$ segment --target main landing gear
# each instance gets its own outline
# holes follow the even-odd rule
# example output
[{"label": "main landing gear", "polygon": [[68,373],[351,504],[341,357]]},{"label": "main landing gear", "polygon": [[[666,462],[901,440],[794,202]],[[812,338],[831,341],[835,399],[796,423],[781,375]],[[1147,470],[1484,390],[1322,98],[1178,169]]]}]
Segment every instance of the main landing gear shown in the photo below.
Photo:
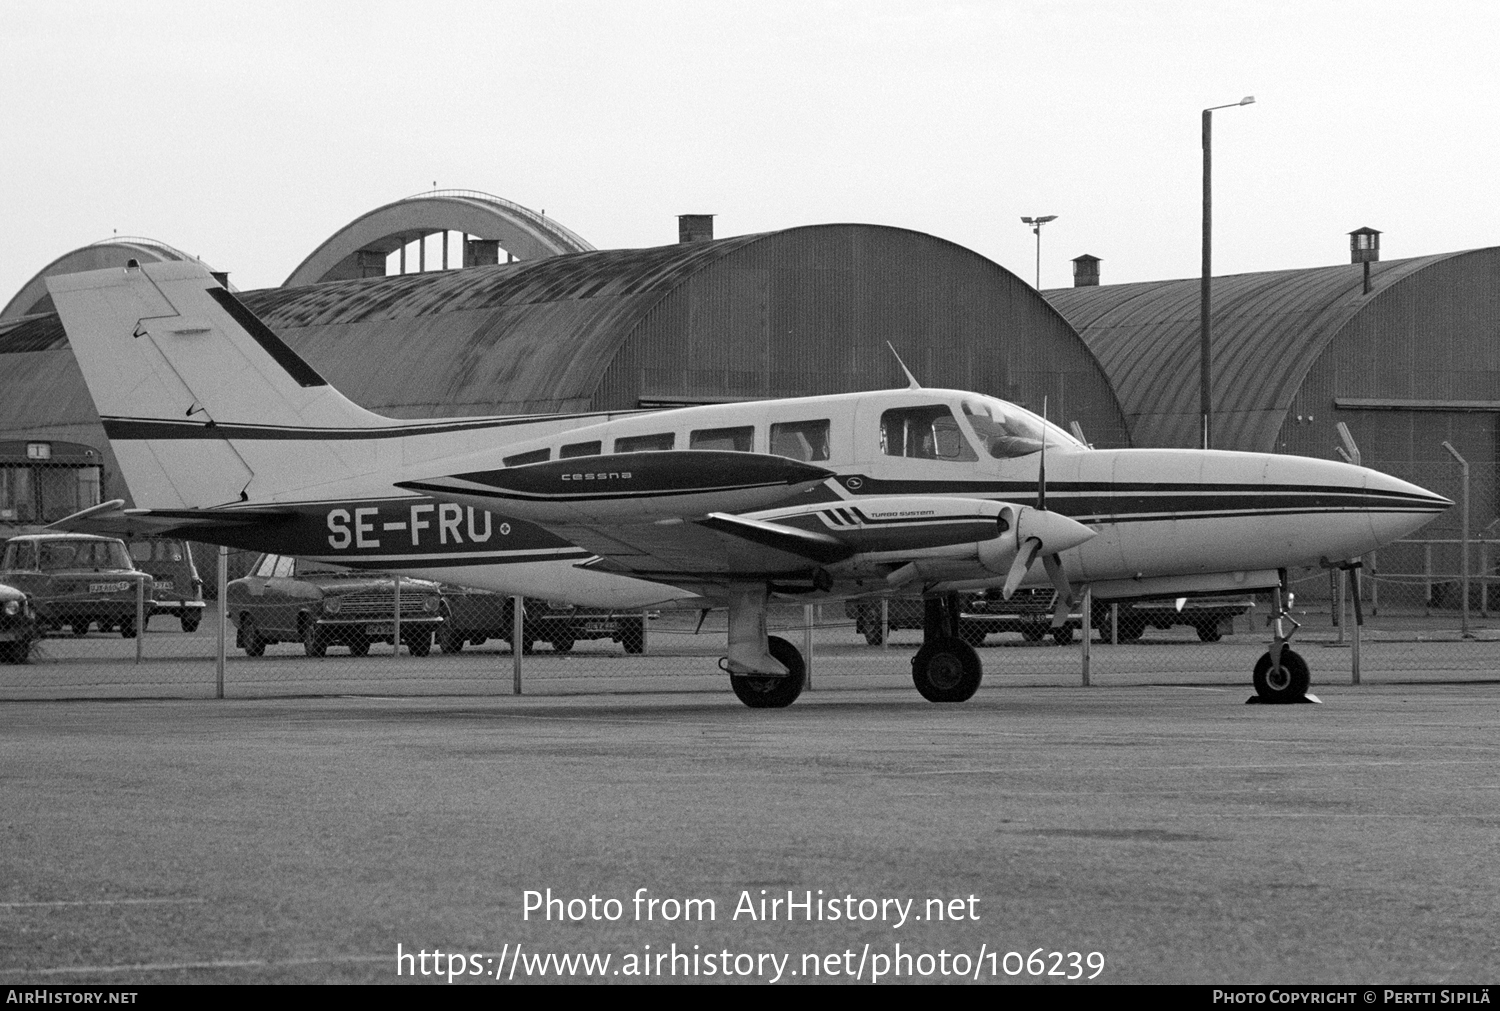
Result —
[{"label": "main landing gear", "polygon": [[[1292,704],[1319,700],[1307,694],[1310,683],[1310,670],[1304,658],[1288,646],[1290,638],[1301,625],[1291,617],[1289,609],[1283,604],[1289,595],[1284,594],[1284,583],[1274,591],[1273,642],[1270,649],[1258,659],[1253,671],[1253,683],[1257,695],[1248,701],[1266,704]],[[1283,632],[1283,621],[1290,622],[1292,628],[1290,632]]]},{"label": "main landing gear", "polygon": [[728,656],[719,664],[730,676],[731,687],[740,701],[751,708],[780,708],[788,706],[799,696],[805,684],[806,666],[800,652],[787,640],[766,635],[766,618],[768,588],[764,585],[734,587],[729,605]]},{"label": "main landing gear", "polygon": [[982,680],[982,664],[975,649],[962,639],[960,632],[960,605],[957,593],[924,600],[924,643],[911,660],[913,681],[919,693],[930,702],[964,702],[974,695]]}]

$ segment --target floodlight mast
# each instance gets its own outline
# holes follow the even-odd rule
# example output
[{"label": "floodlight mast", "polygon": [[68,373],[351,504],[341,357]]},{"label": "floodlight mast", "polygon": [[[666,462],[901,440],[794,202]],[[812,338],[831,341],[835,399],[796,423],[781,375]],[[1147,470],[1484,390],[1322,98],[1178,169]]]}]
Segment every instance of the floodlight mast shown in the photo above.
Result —
[{"label": "floodlight mast", "polygon": [[1211,191],[1211,134],[1212,112],[1216,110],[1253,104],[1255,100],[1254,96],[1246,96],[1238,102],[1207,108],[1202,111],[1203,184],[1202,189],[1202,258],[1200,288],[1200,384],[1201,434],[1202,449],[1211,448],[1212,385],[1211,380],[1211,305],[1210,282],[1212,266],[1211,245],[1212,204]]},{"label": "floodlight mast", "polygon": [[1041,226],[1056,219],[1058,215],[1047,215],[1034,217],[1021,217],[1022,222],[1033,226],[1032,230],[1036,237],[1036,288],[1040,291],[1040,238]]}]

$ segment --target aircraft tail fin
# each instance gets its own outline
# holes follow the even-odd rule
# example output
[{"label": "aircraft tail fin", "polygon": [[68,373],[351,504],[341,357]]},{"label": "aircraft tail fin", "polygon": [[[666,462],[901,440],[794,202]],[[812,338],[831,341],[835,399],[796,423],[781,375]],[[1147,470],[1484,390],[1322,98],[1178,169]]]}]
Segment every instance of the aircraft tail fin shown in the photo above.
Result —
[{"label": "aircraft tail fin", "polygon": [[160,508],[200,508],[266,499],[289,486],[359,470],[357,462],[310,438],[287,443],[301,434],[337,438],[340,433],[389,427],[399,423],[368,411],[345,398],[201,266],[190,262],[164,262],[47,278],[48,284],[78,362],[137,504]]}]

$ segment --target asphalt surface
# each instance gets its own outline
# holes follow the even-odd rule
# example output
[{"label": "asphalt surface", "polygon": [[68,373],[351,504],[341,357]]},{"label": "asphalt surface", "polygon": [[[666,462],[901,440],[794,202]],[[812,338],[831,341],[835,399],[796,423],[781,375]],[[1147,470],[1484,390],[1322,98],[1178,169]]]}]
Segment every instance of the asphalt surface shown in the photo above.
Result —
[{"label": "asphalt surface", "polygon": [[[611,955],[597,980],[721,979],[725,951],[736,980],[770,982],[822,980],[886,979],[1058,982],[1074,974],[1104,982],[1295,983],[1493,982],[1498,975],[1500,696],[1493,682],[1318,686],[1324,705],[1246,706],[1247,687],[1200,677],[1181,684],[1119,683],[1086,689],[991,678],[969,704],[931,706],[906,686],[828,680],[785,711],[748,711],[722,690],[468,698],[364,697],[140,701],[8,701],[0,704],[0,983],[443,981],[421,970],[458,968],[467,983],[545,978],[530,960],[545,953]],[[826,915],[749,919],[740,903],[788,896]],[[547,891],[573,904],[542,919]],[[400,951],[444,954],[398,963]]]}]

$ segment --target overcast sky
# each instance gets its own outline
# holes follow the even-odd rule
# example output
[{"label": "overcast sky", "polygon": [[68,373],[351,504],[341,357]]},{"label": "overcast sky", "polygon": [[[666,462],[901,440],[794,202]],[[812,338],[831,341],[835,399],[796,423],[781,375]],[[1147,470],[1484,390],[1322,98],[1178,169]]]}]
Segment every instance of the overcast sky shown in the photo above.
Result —
[{"label": "overcast sky", "polygon": [[969,247],[1032,280],[1036,242],[1020,216],[1057,214],[1042,234],[1042,287],[1070,285],[1073,255],[1102,256],[1105,283],[1196,276],[1199,266],[1200,110],[1254,94],[1257,104],[1214,113],[1215,269],[1220,274],[1347,262],[1347,231],[1366,225],[1382,230],[1385,259],[1500,244],[1496,128],[1500,5],[1492,2],[1148,2],[957,2],[820,0],[419,3],[0,2],[0,109],[4,125],[0,305],[55,256],[115,233],[160,239],[230,272],[240,289],[277,285],[324,239],[365,210],[432,187],[481,189],[545,212],[602,249],[675,242],[677,213],[715,213],[718,236],[829,222],[866,222],[918,229]]}]

